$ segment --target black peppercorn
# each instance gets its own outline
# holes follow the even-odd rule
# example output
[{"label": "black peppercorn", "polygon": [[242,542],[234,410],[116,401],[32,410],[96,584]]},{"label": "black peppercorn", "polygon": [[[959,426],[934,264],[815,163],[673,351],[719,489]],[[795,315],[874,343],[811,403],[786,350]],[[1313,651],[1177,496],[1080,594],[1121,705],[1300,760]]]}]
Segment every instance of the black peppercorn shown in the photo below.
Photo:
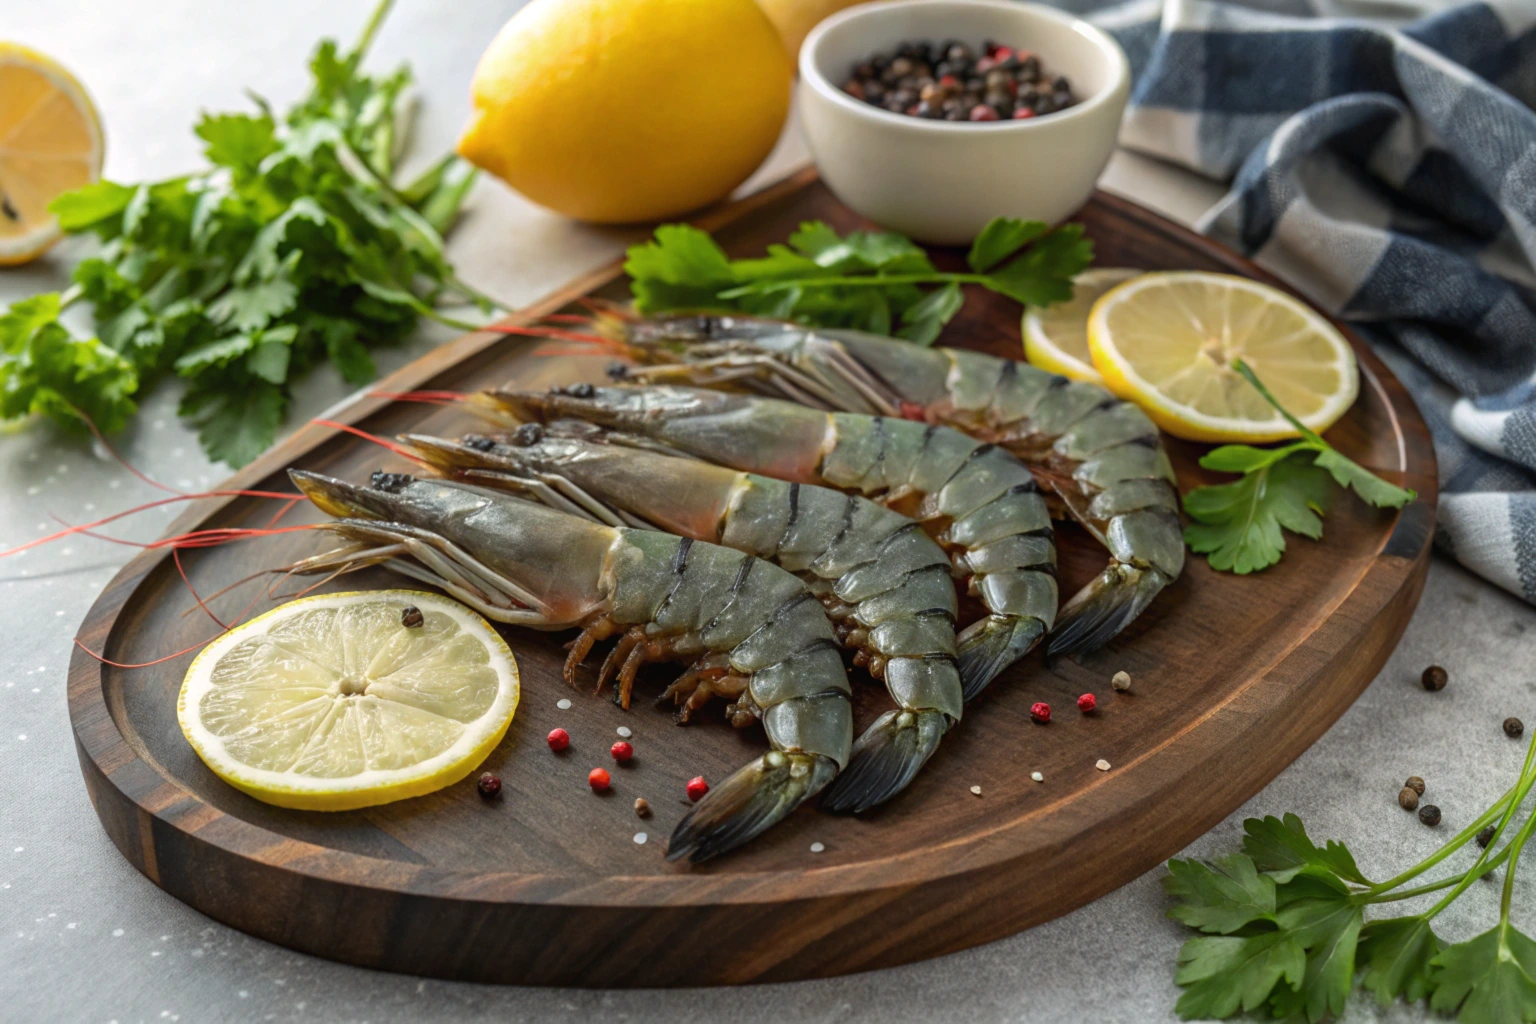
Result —
[{"label": "black peppercorn", "polygon": [[424,615],[417,606],[411,605],[402,609],[401,618],[401,623],[403,627],[413,629],[422,627],[424,623]]},{"label": "black peppercorn", "polygon": [[1488,825],[1477,834],[1476,839],[1480,847],[1485,848],[1491,843],[1497,830],[1497,825]]},{"label": "black peppercorn", "polygon": [[1419,808],[1418,813],[1419,820],[1425,825],[1431,827],[1437,826],[1441,820],[1441,811],[1436,805],[1430,804],[1424,804]]},{"label": "black peppercorn", "polygon": [[1445,669],[1437,665],[1432,665],[1425,669],[1421,677],[1422,684],[1425,689],[1431,691],[1440,691],[1445,687],[1448,681],[1448,675]]},{"label": "black peppercorn", "polygon": [[1503,721],[1502,726],[1504,733],[1511,738],[1519,738],[1523,733],[1523,723],[1520,719],[1513,717],[1509,717]]},{"label": "black peppercorn", "polygon": [[477,788],[483,798],[490,799],[495,797],[501,792],[502,784],[500,778],[489,772],[481,774],[477,782]]},{"label": "black peppercorn", "polygon": [[[1014,119],[1022,108],[1040,115],[1069,107],[1077,103],[1064,76],[1047,75],[1038,58],[998,43],[988,42],[980,54],[961,41],[949,40],[939,44],[921,41],[905,42],[886,54],[876,54],[854,65],[841,88],[849,97],[892,112],[912,116],[958,120],[992,120],[985,113],[975,116],[976,108],[987,107],[1001,119]],[[1046,93],[1046,100],[1015,98],[1021,86],[1034,84],[1033,94]],[[950,100],[957,100],[961,116],[956,118]]]}]

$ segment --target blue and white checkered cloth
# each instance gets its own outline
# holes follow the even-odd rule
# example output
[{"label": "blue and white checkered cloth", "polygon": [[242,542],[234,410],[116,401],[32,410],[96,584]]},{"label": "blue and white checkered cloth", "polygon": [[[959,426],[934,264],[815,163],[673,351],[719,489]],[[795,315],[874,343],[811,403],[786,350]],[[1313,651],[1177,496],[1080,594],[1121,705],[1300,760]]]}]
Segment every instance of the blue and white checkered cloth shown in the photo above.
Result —
[{"label": "blue and white checkered cloth", "polygon": [[1440,545],[1464,565],[1528,601],[1536,602],[1536,109],[1536,0],[1503,0],[1422,7],[1382,0],[1270,0],[1240,4],[1184,0],[1141,0],[1108,8],[1091,0],[1057,0],[1088,15],[1119,38],[1131,58],[1135,80],[1121,143],[1232,184],[1230,192],[1202,219],[1201,228],[1289,281],[1330,312],[1361,327],[1413,394],[1433,431],[1441,473]]}]

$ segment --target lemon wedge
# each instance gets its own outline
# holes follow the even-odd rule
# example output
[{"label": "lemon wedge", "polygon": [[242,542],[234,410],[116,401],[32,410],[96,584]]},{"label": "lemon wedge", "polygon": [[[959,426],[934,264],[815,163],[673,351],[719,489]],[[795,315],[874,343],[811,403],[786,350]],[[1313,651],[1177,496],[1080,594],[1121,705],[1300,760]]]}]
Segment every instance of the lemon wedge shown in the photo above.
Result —
[{"label": "lemon wedge", "polygon": [[17,44],[0,42],[0,266],[22,264],[39,256],[57,241],[61,232],[47,205],[60,194],[99,181],[103,156],[102,132],[96,109],[82,86],[68,71],[47,56]]},{"label": "lemon wedge", "polygon": [[[507,644],[483,618],[455,601],[432,593],[389,590],[319,595],[290,602],[228,632],[209,645],[189,667],[178,701],[178,718],[184,734],[204,762],[224,781],[260,800],[281,806],[317,810],[346,810],[430,793],[460,780],[479,765],[504,736],[518,703],[520,686],[517,665]],[[413,606],[422,613],[423,623],[414,629],[402,625],[402,613]]]},{"label": "lemon wedge", "polygon": [[1184,439],[1208,442],[1263,442],[1298,436],[1294,428],[1233,368],[1242,359],[1290,413],[1308,427],[1320,433],[1338,420],[1356,400],[1359,387],[1359,370],[1349,343],[1325,318],[1300,301],[1272,287],[1245,278],[1205,272],[1148,273],[1112,288],[1095,302],[1088,320],[1088,343],[1092,361],[1113,394],[1136,403],[1166,432]]},{"label": "lemon wedge", "polygon": [[1073,279],[1074,293],[1071,300],[1042,308],[1031,307],[1024,317],[1023,336],[1026,359],[1033,365],[1075,380],[1103,384],[1102,377],[1092,364],[1088,346],[1087,323],[1090,312],[1097,299],[1110,289],[1142,273],[1130,268],[1096,268],[1084,272]]}]

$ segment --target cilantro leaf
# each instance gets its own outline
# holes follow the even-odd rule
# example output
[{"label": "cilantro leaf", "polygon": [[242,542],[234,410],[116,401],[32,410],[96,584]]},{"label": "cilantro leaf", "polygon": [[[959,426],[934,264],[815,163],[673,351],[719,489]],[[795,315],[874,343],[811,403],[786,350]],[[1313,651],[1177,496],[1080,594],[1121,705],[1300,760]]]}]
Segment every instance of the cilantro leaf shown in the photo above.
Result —
[{"label": "cilantro leaf", "polygon": [[212,164],[238,170],[245,170],[256,165],[280,148],[275,132],[275,125],[270,115],[224,114],[205,114],[193,131],[206,142],[205,155]]},{"label": "cilantro leaf", "polygon": [[1305,899],[1291,904],[1279,912],[1278,918],[1281,930],[1288,933],[1307,951],[1305,972],[1300,985],[1293,990],[1277,985],[1269,999],[1275,1017],[1302,1017],[1314,1023],[1326,1017],[1336,1017],[1342,1014],[1354,981],[1357,945],[1363,921],[1363,908],[1347,899]]},{"label": "cilantro leaf", "polygon": [[1164,879],[1165,890],[1179,901],[1167,912],[1167,916],[1205,932],[1230,934],[1255,921],[1273,920],[1276,909],[1276,887],[1274,879],[1258,873],[1252,860],[1242,854],[1234,854],[1213,863],[1194,860],[1169,860],[1168,865],[1169,874]]},{"label": "cilantro leaf", "polygon": [[1244,823],[1243,851],[1251,858],[1259,870],[1266,872],[1278,882],[1289,882],[1306,867],[1315,867],[1344,880],[1366,886],[1371,884],[1360,872],[1351,853],[1343,844],[1330,840],[1323,849],[1316,846],[1307,834],[1300,818],[1291,812],[1282,817],[1248,818]]},{"label": "cilantro leaf", "polygon": [[1366,964],[1364,986],[1374,993],[1382,1006],[1400,996],[1413,1003],[1423,999],[1434,987],[1429,974],[1429,963],[1444,947],[1444,943],[1433,933],[1428,920],[1421,916],[1415,916],[1374,920],[1367,923],[1361,931],[1359,956]]},{"label": "cilantro leaf", "polygon": [[962,308],[964,300],[960,285],[952,282],[929,293],[922,299],[905,309],[901,316],[902,325],[895,335],[923,346],[932,345],[938,338],[943,328]]},{"label": "cilantro leaf", "polygon": [[136,190],[104,179],[76,190],[60,195],[49,204],[49,209],[56,217],[62,230],[73,233],[91,229],[103,222],[119,217],[133,197]]},{"label": "cilantro leaf", "polygon": [[1203,936],[1186,940],[1178,955],[1179,967],[1174,981],[1185,988],[1174,1009],[1185,1019],[1209,1018],[1226,1019],[1240,1010],[1251,1011],[1261,1007],[1279,985],[1295,989],[1302,983],[1306,968],[1306,955],[1300,944],[1289,934],[1277,930],[1249,936]]},{"label": "cilantro leaf", "polygon": [[1314,464],[1328,471],[1340,485],[1354,490],[1361,499],[1376,507],[1401,508],[1416,498],[1416,493],[1383,480],[1336,451],[1330,448],[1318,453]]},{"label": "cilantro leaf", "polygon": [[1277,563],[1286,547],[1283,529],[1314,539],[1322,537],[1321,517],[1328,499],[1328,475],[1305,461],[1288,459],[1263,467],[1230,484],[1206,486],[1191,490],[1184,498],[1184,510],[1195,522],[1185,528],[1185,541],[1194,552],[1207,554],[1212,568],[1244,575]]},{"label": "cilantro leaf", "polygon": [[1431,962],[1433,992],[1430,1003],[1434,1010],[1455,1014],[1463,1024],[1515,1024],[1519,1022],[1536,1022],[1536,943],[1505,921],[1469,941],[1445,947]]}]

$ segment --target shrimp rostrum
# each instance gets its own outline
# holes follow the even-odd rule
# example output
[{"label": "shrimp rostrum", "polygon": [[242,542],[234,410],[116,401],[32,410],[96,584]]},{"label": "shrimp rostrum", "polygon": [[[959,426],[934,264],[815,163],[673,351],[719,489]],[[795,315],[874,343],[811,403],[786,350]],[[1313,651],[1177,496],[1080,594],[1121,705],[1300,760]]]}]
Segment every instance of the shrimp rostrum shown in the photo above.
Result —
[{"label": "shrimp rostrum", "polygon": [[786,401],[702,389],[613,387],[580,384],[544,392],[502,390],[478,398],[528,423],[576,418],[610,429],[615,436],[761,476],[831,488],[871,498],[922,523],[951,556],[952,568],[989,612],[957,636],[959,669],[966,700],[973,697],[1002,670],[1029,651],[1051,626],[1057,609],[1056,554],[1048,510],[1028,468],[1000,447],[982,443],[947,427],[866,415],[822,412]]},{"label": "shrimp rostrum", "polygon": [[1006,447],[1034,470],[1038,478],[1111,554],[1110,566],[1064,606],[1049,648],[1052,654],[1094,650],[1120,632],[1182,571],[1185,554],[1173,471],[1156,426],[1136,407],[1095,384],[1073,381],[1023,363],[968,350],[929,348],[859,331],[811,329],[779,321],[734,316],[688,315],[635,318],[608,312],[597,319],[610,344],[642,366],[613,368],[615,376],[641,383],[673,383],[759,391],[823,409],[906,417],[954,427],[976,438]]},{"label": "shrimp rostrum", "polygon": [[292,571],[311,574],[379,564],[446,591],[495,621],[541,629],[580,628],[565,667],[568,681],[597,641],[619,637],[600,675],[617,674],[625,694],[643,662],[669,660],[689,666],[672,691],[696,708],[717,694],[733,699],[727,713],[738,727],[761,719],[772,749],[711,790],[678,825],[669,842],[668,857],[702,861],[748,842],[826,786],[848,761],[852,735],[850,689],[834,632],[822,606],[796,576],[748,554],[663,533],[601,524],[498,492],[458,483],[379,473],[366,488],[309,472],[292,471],[293,481],[322,511],[338,519],[324,525],[347,541],[345,546],[300,562]]},{"label": "shrimp rostrum", "polygon": [[855,743],[850,764],[823,795],[822,807],[836,811],[863,811],[889,799],[908,784],[962,712],[963,692],[956,656],[957,599],[948,557],[915,521],[867,499],[815,485],[782,481],[701,461],[618,445],[603,429],[573,421],[562,434],[530,422],[500,440],[472,434],[458,441],[411,434],[399,439],[438,471],[459,479],[526,494],[555,507],[614,525],[643,526],[725,546],[768,560],[801,577],[824,604],[842,643],[855,652],[853,661],[884,682],[897,707],[881,716]]}]

